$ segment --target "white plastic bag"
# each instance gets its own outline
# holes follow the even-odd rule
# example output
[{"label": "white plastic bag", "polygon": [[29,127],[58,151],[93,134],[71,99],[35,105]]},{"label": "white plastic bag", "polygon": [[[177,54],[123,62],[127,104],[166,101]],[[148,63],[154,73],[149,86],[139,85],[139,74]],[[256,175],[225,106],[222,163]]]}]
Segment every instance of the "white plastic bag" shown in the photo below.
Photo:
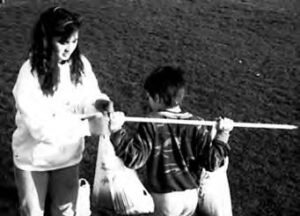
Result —
[{"label": "white plastic bag", "polygon": [[232,211],[230,191],[227,175],[227,170],[229,161],[226,157],[224,165],[213,172],[210,172],[203,169],[200,182],[200,189],[199,194],[198,209],[199,215],[222,216],[232,216]]},{"label": "white plastic bag", "polygon": [[108,136],[100,136],[99,140],[98,151],[94,181],[92,201],[94,209],[101,209],[105,211],[112,211],[118,214],[137,214],[150,213],[154,212],[154,203],[152,198],[141,182],[135,170],[130,169],[126,167],[121,159],[115,155],[115,152]]},{"label": "white plastic bag", "polygon": [[89,216],[91,215],[90,204],[90,186],[87,180],[83,178],[82,178],[80,179],[79,180],[79,187],[77,200],[76,211],[76,215],[79,216]]}]

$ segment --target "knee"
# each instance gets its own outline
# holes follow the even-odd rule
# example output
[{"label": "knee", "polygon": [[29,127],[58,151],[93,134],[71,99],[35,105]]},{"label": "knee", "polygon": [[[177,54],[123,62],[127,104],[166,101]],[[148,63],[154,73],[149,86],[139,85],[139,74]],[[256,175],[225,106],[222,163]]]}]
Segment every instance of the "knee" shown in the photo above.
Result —
[{"label": "knee", "polygon": [[39,206],[31,205],[27,202],[26,201],[22,201],[19,208],[20,216],[42,216],[44,215],[44,211]]}]

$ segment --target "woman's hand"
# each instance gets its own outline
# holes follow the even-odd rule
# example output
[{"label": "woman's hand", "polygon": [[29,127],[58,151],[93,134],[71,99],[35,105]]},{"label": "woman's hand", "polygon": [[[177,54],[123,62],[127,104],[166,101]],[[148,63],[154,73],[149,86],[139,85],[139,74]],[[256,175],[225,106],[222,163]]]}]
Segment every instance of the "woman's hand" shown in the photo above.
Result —
[{"label": "woman's hand", "polygon": [[90,118],[88,118],[89,124],[90,133],[93,135],[108,135],[110,134],[109,125],[109,117],[101,114],[101,113],[98,114]]},{"label": "woman's hand", "polygon": [[114,111],[113,102],[108,100],[100,99],[99,99],[95,101],[95,106],[96,110],[100,111],[98,112],[106,113],[110,113]]}]

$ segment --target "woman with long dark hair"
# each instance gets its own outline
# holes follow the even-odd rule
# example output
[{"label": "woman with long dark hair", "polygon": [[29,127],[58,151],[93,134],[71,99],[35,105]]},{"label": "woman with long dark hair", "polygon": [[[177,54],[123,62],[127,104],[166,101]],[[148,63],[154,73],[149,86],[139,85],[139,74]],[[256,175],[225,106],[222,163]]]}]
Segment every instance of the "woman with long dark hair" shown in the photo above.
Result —
[{"label": "woman with long dark hair", "polygon": [[51,202],[50,207],[52,216],[60,215],[71,216],[75,215],[76,203],[78,189],[79,165],[84,148],[84,137],[93,134],[97,135],[101,134],[101,122],[100,117],[89,118],[88,120],[81,120],[80,115],[95,111],[94,105],[96,100],[101,99],[110,100],[107,96],[100,91],[97,80],[88,59],[81,54],[78,46],[79,32],[81,24],[81,19],[79,15],[60,7],[52,7],[43,12],[34,27],[29,55],[29,59],[24,62],[20,70],[13,92],[16,104],[16,128],[12,141],[13,157],[15,168],[15,177],[20,203],[20,214],[28,216],[43,216],[46,194],[49,193]]}]

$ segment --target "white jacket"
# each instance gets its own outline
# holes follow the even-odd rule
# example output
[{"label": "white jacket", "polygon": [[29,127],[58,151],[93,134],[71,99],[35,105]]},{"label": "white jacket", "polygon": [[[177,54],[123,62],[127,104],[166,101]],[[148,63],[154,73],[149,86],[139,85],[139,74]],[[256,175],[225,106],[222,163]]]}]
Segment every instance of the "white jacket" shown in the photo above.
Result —
[{"label": "white jacket", "polygon": [[75,85],[71,83],[70,74],[70,64],[66,63],[60,66],[60,79],[57,90],[52,96],[45,96],[40,87],[36,73],[32,74],[30,61],[28,60],[22,65],[15,85],[13,89],[13,95],[15,99],[17,111],[15,121],[17,127],[13,134],[12,141],[13,157],[15,165],[20,169],[34,171],[44,171],[62,168],[77,164],[81,161],[84,148],[84,136],[90,136],[88,120],[80,120],[79,115],[85,113],[90,113],[95,111],[93,104],[96,99],[105,99],[109,100],[108,96],[102,93],[99,88],[97,80],[93,72],[89,62],[83,55],[82,57],[84,68],[84,74],[82,77],[82,84]]}]

